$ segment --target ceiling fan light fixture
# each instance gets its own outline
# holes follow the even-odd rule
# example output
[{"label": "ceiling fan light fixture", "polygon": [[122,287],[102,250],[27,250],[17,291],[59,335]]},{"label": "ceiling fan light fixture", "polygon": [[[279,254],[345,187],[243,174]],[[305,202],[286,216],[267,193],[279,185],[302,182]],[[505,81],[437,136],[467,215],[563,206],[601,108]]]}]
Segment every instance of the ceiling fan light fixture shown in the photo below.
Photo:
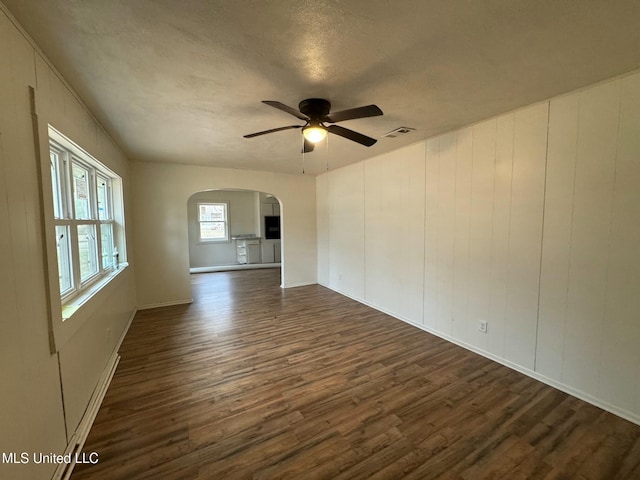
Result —
[{"label": "ceiling fan light fixture", "polygon": [[[304,125],[289,125],[244,135],[245,138],[252,138],[276,132],[293,129],[301,129],[304,139],[303,153],[313,152],[314,145],[324,140],[328,133],[339,136],[369,148],[376,143],[376,139],[338,125],[336,123],[348,120],[378,116],[383,114],[382,110],[376,105],[369,105],[331,113],[331,105],[328,100],[317,98],[310,98],[301,101],[297,110],[278,101],[266,100],[261,101],[265,104],[278,109],[306,122]],[[324,122],[332,124],[327,126]]]},{"label": "ceiling fan light fixture", "polygon": [[312,125],[304,128],[303,133],[305,139],[312,143],[318,143],[322,141],[327,136],[327,131],[324,127],[316,125]]}]

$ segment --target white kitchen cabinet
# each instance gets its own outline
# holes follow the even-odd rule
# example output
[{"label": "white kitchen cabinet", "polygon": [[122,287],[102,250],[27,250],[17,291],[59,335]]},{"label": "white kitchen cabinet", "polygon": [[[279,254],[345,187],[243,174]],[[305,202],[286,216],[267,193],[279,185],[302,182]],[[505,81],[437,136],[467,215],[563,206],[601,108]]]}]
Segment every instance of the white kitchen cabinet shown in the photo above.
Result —
[{"label": "white kitchen cabinet", "polygon": [[236,239],[236,246],[237,262],[240,264],[250,264],[261,263],[261,242],[259,238],[253,239]]},{"label": "white kitchen cabinet", "polygon": [[279,216],[280,214],[280,207],[279,203],[263,203],[262,206],[262,215],[265,216]]},{"label": "white kitchen cabinet", "polygon": [[279,263],[281,260],[280,244],[280,240],[262,240],[262,263]]},{"label": "white kitchen cabinet", "polygon": [[281,261],[281,247],[280,242],[281,241],[277,240],[274,246],[274,249],[275,263],[280,263]]}]

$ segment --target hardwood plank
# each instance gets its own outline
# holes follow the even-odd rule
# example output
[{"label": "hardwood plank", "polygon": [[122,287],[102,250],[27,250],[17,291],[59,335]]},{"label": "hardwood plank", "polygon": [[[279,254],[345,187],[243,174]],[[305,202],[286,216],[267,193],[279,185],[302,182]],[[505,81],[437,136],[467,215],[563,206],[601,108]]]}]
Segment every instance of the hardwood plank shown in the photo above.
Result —
[{"label": "hardwood plank", "polygon": [[139,311],[121,348],[122,359],[83,450],[100,454],[98,465],[78,464],[71,479],[209,479],[216,478],[263,479],[479,479],[486,478],[525,479],[575,478],[598,479],[634,479],[640,471],[640,427],[318,285],[281,290],[278,269],[200,274],[192,276],[194,304]]}]

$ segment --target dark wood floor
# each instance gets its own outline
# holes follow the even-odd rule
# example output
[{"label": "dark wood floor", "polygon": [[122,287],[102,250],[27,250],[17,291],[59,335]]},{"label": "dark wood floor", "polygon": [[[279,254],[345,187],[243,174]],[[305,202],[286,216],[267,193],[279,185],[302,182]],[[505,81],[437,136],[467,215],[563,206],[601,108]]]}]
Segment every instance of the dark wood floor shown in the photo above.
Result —
[{"label": "dark wood floor", "polygon": [[138,312],[121,349],[122,358],[83,451],[100,453],[98,465],[77,465],[72,478],[79,479],[334,479],[640,479],[640,427],[317,285],[281,290],[278,269],[201,274],[192,276],[194,304]]}]

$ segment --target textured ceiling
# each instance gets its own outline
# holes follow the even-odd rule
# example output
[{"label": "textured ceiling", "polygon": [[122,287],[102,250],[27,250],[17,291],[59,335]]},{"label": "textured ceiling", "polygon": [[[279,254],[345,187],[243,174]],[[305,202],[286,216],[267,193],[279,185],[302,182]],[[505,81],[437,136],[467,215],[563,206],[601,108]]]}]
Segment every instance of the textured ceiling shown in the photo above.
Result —
[{"label": "textured ceiling", "polygon": [[343,122],[339,124],[376,138],[399,126],[415,127],[416,132],[396,139],[382,138],[370,149],[336,136],[303,157],[306,174],[337,168],[464,125],[640,67],[640,2],[636,0],[437,0],[261,0],[182,0],[2,0],[132,160],[182,163],[295,173],[302,173],[301,130],[290,130],[245,140],[243,134],[302,122],[287,114],[263,104],[260,100],[277,100],[294,107],[304,98],[319,97],[330,99],[334,111],[375,103],[384,111],[384,116]]}]

